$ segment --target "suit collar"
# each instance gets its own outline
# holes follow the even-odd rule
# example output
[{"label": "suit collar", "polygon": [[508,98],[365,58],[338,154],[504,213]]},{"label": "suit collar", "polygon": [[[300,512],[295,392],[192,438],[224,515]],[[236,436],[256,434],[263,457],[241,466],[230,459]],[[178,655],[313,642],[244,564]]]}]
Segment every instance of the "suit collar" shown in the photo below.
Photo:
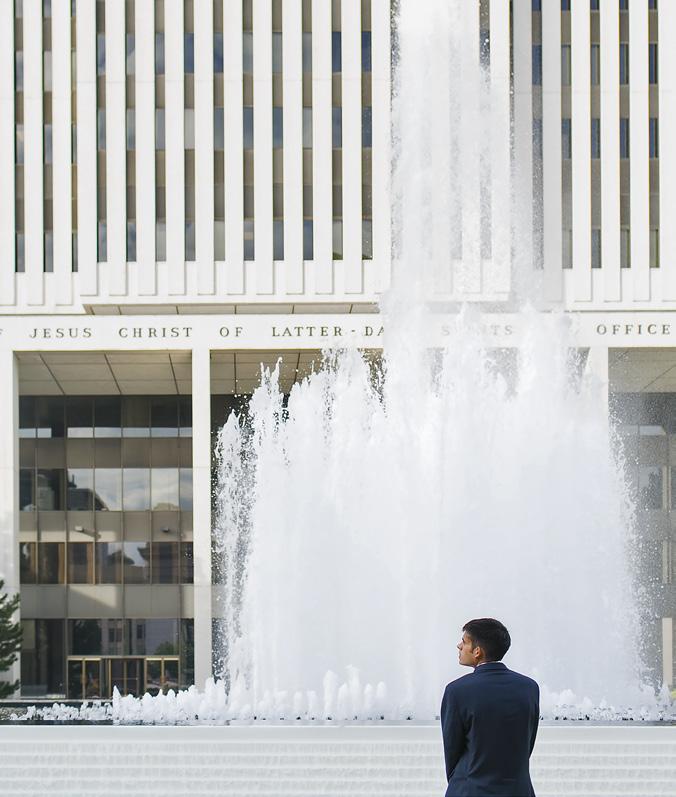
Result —
[{"label": "suit collar", "polygon": [[479,673],[502,671],[508,670],[506,666],[503,662],[487,662],[481,665],[480,665],[473,670],[475,674]]}]

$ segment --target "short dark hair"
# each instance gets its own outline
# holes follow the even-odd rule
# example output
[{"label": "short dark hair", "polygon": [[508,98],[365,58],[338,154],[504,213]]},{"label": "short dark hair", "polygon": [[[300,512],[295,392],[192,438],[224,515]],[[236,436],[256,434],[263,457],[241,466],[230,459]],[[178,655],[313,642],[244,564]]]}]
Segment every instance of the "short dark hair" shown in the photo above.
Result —
[{"label": "short dark hair", "polygon": [[498,620],[491,618],[481,618],[469,621],[464,625],[463,629],[475,645],[482,648],[488,661],[501,661],[511,645],[511,639],[507,628]]}]

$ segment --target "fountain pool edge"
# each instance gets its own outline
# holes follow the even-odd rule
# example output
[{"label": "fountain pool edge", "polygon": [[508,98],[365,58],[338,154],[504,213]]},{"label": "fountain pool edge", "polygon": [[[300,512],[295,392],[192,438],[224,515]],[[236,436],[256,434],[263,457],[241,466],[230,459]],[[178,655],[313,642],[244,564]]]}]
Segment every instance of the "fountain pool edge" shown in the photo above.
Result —
[{"label": "fountain pool edge", "polygon": [[[406,795],[410,797],[440,797],[444,791],[441,739],[437,725],[374,725],[166,726],[47,726],[14,724],[0,727],[0,767],[3,795],[90,795],[107,794],[256,795]],[[579,726],[543,725],[530,766],[537,797],[560,797],[571,794],[600,795],[676,795],[676,726]]]}]

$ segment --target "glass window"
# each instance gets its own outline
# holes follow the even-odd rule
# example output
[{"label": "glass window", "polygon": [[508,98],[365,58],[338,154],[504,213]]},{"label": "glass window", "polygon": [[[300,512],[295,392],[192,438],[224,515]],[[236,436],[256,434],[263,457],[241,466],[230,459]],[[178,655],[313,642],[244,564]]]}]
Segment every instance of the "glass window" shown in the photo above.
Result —
[{"label": "glass window", "polygon": [[651,117],[649,121],[649,154],[650,158],[659,158],[659,120],[655,117]]},{"label": "glass window", "polygon": [[126,33],[126,76],[132,76],[135,74],[135,35],[132,33]]},{"label": "glass window", "polygon": [[156,511],[179,510],[179,476],[177,468],[153,468],[151,472],[151,493],[152,499],[151,508]]},{"label": "glass window", "polygon": [[65,566],[64,568],[65,548],[64,542],[41,542],[38,546],[38,582],[41,584],[64,584]]},{"label": "glass window", "polygon": [[64,506],[64,481],[65,473],[63,469],[40,469],[37,471],[36,486],[36,501],[38,510],[45,511],[56,511],[63,510]]},{"label": "glass window", "polygon": [[245,106],[243,109],[243,146],[245,150],[253,149],[254,143],[254,138],[253,127],[254,123],[253,106]]},{"label": "glass window", "polygon": [[219,74],[223,73],[223,32],[216,32],[214,35],[214,56],[213,69],[214,73]]},{"label": "glass window", "polygon": [[179,506],[182,511],[192,511],[193,507],[193,491],[192,468],[179,468]]},{"label": "glass window", "polygon": [[332,148],[337,149],[342,147],[342,107],[332,107]]},{"label": "glass window", "polygon": [[15,52],[15,92],[22,92],[24,87],[23,84],[23,51],[20,50]]},{"label": "glass window", "polygon": [[650,268],[659,268],[660,264],[659,235],[659,229],[654,228],[650,230],[650,255],[649,253],[650,261]]},{"label": "glass window", "polygon": [[561,10],[564,11],[570,11],[571,9],[571,0],[561,0]]},{"label": "glass window", "polygon": [[214,107],[214,150],[224,150],[224,109],[221,107]]},{"label": "glass window", "polygon": [[255,253],[254,240],[254,223],[252,219],[245,219],[243,225],[243,240],[244,260],[254,260]]},{"label": "glass window", "polygon": [[149,406],[148,399],[144,397],[126,397],[124,403],[124,412],[123,437],[150,437]]},{"label": "glass window", "polygon": [[190,32],[186,32],[184,35],[184,73],[189,74],[194,74],[194,33]]},{"label": "glass window", "polygon": [[156,258],[158,262],[162,262],[166,261],[166,222],[158,220],[156,223],[156,234],[155,239],[156,249]]},{"label": "glass window", "polygon": [[252,32],[246,31],[243,34],[243,74],[253,74],[253,36]]},{"label": "glass window", "polygon": [[303,148],[311,148],[313,144],[312,107],[303,107],[302,112],[302,126]]},{"label": "glass window", "polygon": [[21,655],[21,688],[22,696],[47,697],[45,696],[62,697],[65,693],[64,670],[65,655],[64,634],[64,621],[60,619],[40,619],[36,620],[22,620],[22,629],[23,635]]},{"label": "glass window", "polygon": [[150,620],[145,620],[145,651],[147,655],[174,655],[178,654],[178,621],[174,619],[154,619]]},{"label": "glass window", "polygon": [[122,582],[122,572],[123,550],[121,542],[106,542],[108,543],[97,542],[96,547],[96,577],[97,583],[106,584],[118,584]]},{"label": "glass window", "polygon": [[568,269],[572,268],[572,229],[562,229],[562,266],[564,269]]},{"label": "glass window", "polygon": [[303,259],[308,261],[313,259],[313,222],[310,218],[303,221]]},{"label": "glass window", "polygon": [[362,44],[361,42],[362,50],[362,72],[372,72],[371,36],[371,31],[362,31]]},{"label": "glass window", "polygon": [[184,148],[188,150],[194,150],[195,146],[195,114],[194,109],[186,108],[184,112]]},{"label": "glass window", "polygon": [[307,74],[312,72],[312,33],[308,32],[302,32],[302,71]]},{"label": "glass window", "polygon": [[75,655],[101,655],[102,651],[102,629],[101,625],[104,621],[96,619],[82,619],[78,620],[69,620],[71,653]]},{"label": "glass window", "polygon": [[16,124],[15,129],[15,164],[24,164],[24,128],[23,124]]},{"label": "glass window", "polygon": [[150,470],[146,468],[123,468],[123,509],[126,511],[141,511],[150,509]]},{"label": "glass window", "polygon": [[284,258],[284,222],[278,218],[273,221],[273,259],[282,261]]},{"label": "glass window", "polygon": [[155,75],[164,75],[165,69],[165,58],[164,35],[163,33],[155,33]]},{"label": "glass window", "polygon": [[538,44],[532,46],[532,79],[533,85],[542,85],[542,46]]},{"label": "glass window", "polygon": [[621,255],[621,268],[629,268],[631,264],[630,228],[624,227],[620,231]]},{"label": "glass window", "polygon": [[372,148],[372,109],[369,105],[362,108],[362,148]]},{"label": "glass window", "polygon": [[641,466],[639,469],[639,503],[641,509],[648,510],[661,510],[663,507],[663,469],[659,466]]},{"label": "glass window", "polygon": [[44,125],[44,136],[43,140],[44,148],[44,162],[47,164],[51,164],[53,159],[52,146],[52,125],[49,123]]},{"label": "glass window", "polygon": [[33,542],[20,543],[19,549],[20,569],[20,584],[35,584],[37,580],[37,544]]},{"label": "glass window", "polygon": [[155,148],[160,151],[165,149],[165,108],[155,108]]},{"label": "glass window", "polygon": [[94,399],[94,435],[98,438],[117,438],[121,437],[121,403],[119,397],[102,397]]},{"label": "glass window", "polygon": [[93,507],[94,485],[94,471],[91,469],[69,469],[67,473],[68,477],[67,486],[67,509],[70,511],[92,511]]},{"label": "glass window", "polygon": [[192,437],[192,396],[183,396],[178,399],[179,417],[179,433],[181,437]]},{"label": "glass window", "polygon": [[105,262],[107,259],[107,226],[105,220],[98,220],[97,261],[100,262]]},{"label": "glass window", "polygon": [[128,151],[133,151],[135,148],[135,109],[131,108],[126,108],[126,147]]},{"label": "glass window", "polygon": [[184,584],[192,584],[194,580],[193,551],[193,542],[182,542],[181,547],[180,576],[180,582]]},{"label": "glass window", "polygon": [[68,583],[94,584],[94,542],[69,542],[68,547]]},{"label": "glass window", "polygon": [[70,438],[92,438],[94,433],[93,426],[93,403],[91,399],[87,398],[81,398],[69,397],[66,402],[66,436]]},{"label": "glass window", "polygon": [[620,43],[619,57],[620,79],[620,84],[625,85],[629,85],[629,44],[625,42]]},{"label": "glass window", "polygon": [[562,45],[561,50],[561,82],[563,86],[567,86],[571,85],[571,45]]},{"label": "glass window", "polygon": [[363,259],[372,259],[372,221],[369,219],[363,219],[362,224],[362,255]]},{"label": "glass window", "polygon": [[591,118],[591,159],[599,159],[601,156],[601,141],[600,118]]},{"label": "glass window", "polygon": [[35,423],[35,402],[33,397],[21,396],[19,399],[19,438],[35,438],[36,434]]},{"label": "glass window", "polygon": [[273,148],[281,148],[283,145],[283,107],[273,107]]},{"label": "glass window", "polygon": [[620,159],[628,159],[630,156],[630,134],[629,117],[620,117]]},{"label": "glass window", "polygon": [[281,74],[283,70],[283,49],[282,32],[272,32],[272,70],[273,74]]},{"label": "glass window", "polygon": [[652,41],[649,45],[649,84],[657,84],[658,80],[658,44]]},{"label": "glass window", "polygon": [[47,229],[44,233],[44,271],[47,273],[53,273],[53,232]]},{"label": "glass window", "polygon": [[593,228],[591,231],[591,268],[601,268],[602,262],[601,235],[601,230],[597,228]]},{"label": "glass window", "polygon": [[153,542],[152,578],[153,583],[170,584],[178,583],[178,571],[179,567],[178,550],[179,546],[178,542]]},{"label": "glass window", "polygon": [[127,221],[126,258],[128,262],[136,262],[136,221],[132,219]]},{"label": "glass window", "polygon": [[338,73],[342,71],[341,37],[341,31],[332,31],[332,73]]},{"label": "glass window", "polygon": [[342,259],[343,253],[343,245],[342,224],[341,220],[334,219],[333,222],[332,234],[333,240],[333,259]]},{"label": "glass window", "polygon": [[98,33],[96,37],[97,72],[97,75],[101,76],[105,75],[106,62],[105,43],[105,33]]},{"label": "glass window", "polygon": [[63,438],[65,429],[64,406],[64,401],[63,397],[38,397],[36,401],[37,437],[42,438]]},{"label": "glass window", "polygon": [[31,468],[21,468],[19,472],[19,485],[20,511],[35,511],[36,507],[35,496],[35,471]]},{"label": "glass window", "polygon": [[591,85],[599,85],[600,81],[600,44],[591,44]]},{"label": "glass window", "polygon": [[151,551],[149,542],[127,542],[123,542],[124,579],[125,583],[144,583],[146,584],[150,582],[150,563]]},{"label": "glass window", "polygon": [[122,509],[122,468],[96,468],[94,473],[95,485],[94,508],[99,511],[118,511]]},{"label": "glass window", "polygon": [[178,437],[178,404],[175,396],[168,396],[152,399],[150,407],[151,411],[151,437]]}]

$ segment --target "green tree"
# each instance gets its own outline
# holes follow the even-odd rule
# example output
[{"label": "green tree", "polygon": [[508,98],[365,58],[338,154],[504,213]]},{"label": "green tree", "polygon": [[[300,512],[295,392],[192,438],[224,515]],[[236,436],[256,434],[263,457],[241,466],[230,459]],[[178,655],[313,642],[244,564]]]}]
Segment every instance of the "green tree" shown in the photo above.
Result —
[{"label": "green tree", "polygon": [[[13,617],[19,606],[19,595],[17,594],[11,597],[3,592],[4,581],[0,578],[0,673],[8,671],[18,658],[22,636],[21,625],[13,621]],[[20,681],[10,682],[0,680],[0,698],[10,697],[19,687]]]}]

